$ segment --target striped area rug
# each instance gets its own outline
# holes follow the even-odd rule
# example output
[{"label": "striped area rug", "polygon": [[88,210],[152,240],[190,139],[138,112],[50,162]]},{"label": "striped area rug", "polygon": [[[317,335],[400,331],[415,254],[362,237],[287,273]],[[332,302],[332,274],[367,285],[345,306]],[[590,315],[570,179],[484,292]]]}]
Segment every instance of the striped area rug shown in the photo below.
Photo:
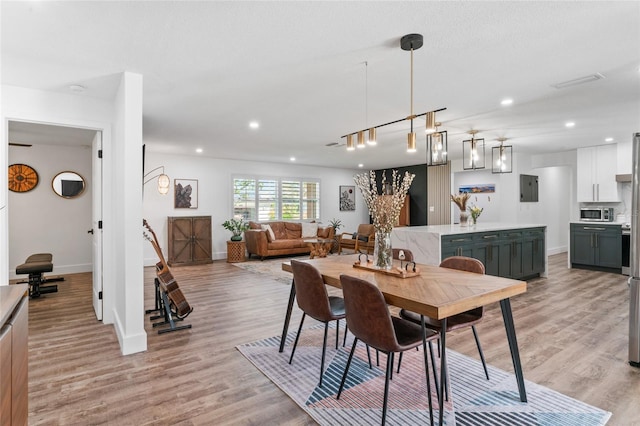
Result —
[{"label": "striped area rug", "polygon": [[[283,353],[278,352],[280,336],[273,337],[241,345],[236,348],[252,363],[321,425],[351,425],[380,424],[384,384],[386,356],[380,353],[380,367],[376,366],[375,351],[372,351],[373,369],[369,368],[365,346],[359,342],[351,367],[348,380],[340,400],[335,399],[353,339],[348,337],[346,347],[335,350],[335,321],[329,334],[322,389],[318,386],[323,333],[323,325],[303,329],[292,364],[288,364],[295,333],[291,331],[287,337],[287,345]],[[520,402],[514,374],[489,366],[490,381],[486,379],[480,362],[448,349],[447,358],[449,363],[451,395],[445,406],[445,424],[463,426],[514,425],[585,426],[605,425],[612,414],[526,380],[528,403]],[[405,352],[399,374],[395,372],[390,385],[387,425],[430,424],[422,350]],[[438,412],[432,374],[431,382],[436,425]]]}]

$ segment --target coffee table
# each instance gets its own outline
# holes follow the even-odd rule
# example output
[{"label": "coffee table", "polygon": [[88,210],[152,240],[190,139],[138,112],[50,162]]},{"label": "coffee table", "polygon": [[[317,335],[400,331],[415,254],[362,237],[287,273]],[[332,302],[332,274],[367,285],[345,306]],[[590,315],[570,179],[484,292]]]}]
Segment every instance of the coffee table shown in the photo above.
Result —
[{"label": "coffee table", "polygon": [[334,240],[333,239],[317,238],[311,238],[302,240],[309,245],[310,249],[310,259],[314,259],[314,257],[326,257],[330,251]]}]

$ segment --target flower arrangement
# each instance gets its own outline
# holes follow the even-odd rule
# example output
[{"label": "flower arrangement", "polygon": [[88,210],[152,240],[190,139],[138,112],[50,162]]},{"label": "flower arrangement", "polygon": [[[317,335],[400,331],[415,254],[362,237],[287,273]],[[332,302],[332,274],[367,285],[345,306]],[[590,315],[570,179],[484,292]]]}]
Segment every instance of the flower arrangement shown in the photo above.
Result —
[{"label": "flower arrangement", "polygon": [[222,226],[233,234],[231,238],[232,241],[239,241],[243,238],[241,234],[249,228],[249,224],[245,222],[243,216],[239,215],[235,215],[232,219],[223,222]]},{"label": "flower arrangement", "polygon": [[473,224],[475,225],[477,221],[477,219],[481,214],[483,212],[483,208],[479,208],[478,206],[474,205],[473,205],[469,207],[469,212],[470,212]]},{"label": "flower arrangement", "polygon": [[465,212],[466,210],[466,206],[467,202],[470,197],[470,193],[461,193],[457,195],[451,195],[451,201],[455,203],[457,205],[461,212]]},{"label": "flower arrangement", "polygon": [[386,177],[386,173],[382,172],[382,180],[381,184],[382,188],[389,188],[388,195],[379,194],[377,185],[375,172],[372,171],[354,176],[354,180],[361,192],[373,221],[376,232],[381,232],[390,233],[394,225],[398,222],[400,211],[404,203],[405,197],[413,180],[415,175],[406,171],[401,180],[396,170],[392,170],[392,175],[391,182],[387,184]]}]

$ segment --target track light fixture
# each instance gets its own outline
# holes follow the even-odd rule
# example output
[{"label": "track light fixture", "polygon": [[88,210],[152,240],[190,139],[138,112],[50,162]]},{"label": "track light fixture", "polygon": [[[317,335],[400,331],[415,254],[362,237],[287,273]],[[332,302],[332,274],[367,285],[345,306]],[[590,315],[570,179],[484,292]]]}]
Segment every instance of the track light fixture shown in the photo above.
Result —
[{"label": "track light fixture", "polygon": [[[426,116],[426,130],[427,134],[435,132],[436,128],[435,123],[435,113],[445,110],[447,108],[441,108],[436,110],[414,115],[413,108],[413,52],[423,46],[423,36],[420,34],[409,34],[402,37],[400,41],[401,50],[410,51],[411,55],[410,92],[410,114],[406,117],[395,120],[366,129],[357,131],[341,136],[341,138],[347,138],[347,150],[353,150],[353,136],[358,134],[358,147],[360,147],[360,135],[368,130],[369,134],[369,138],[367,142],[371,145],[377,144],[376,131],[375,129],[404,121],[410,121],[410,132],[407,136],[407,152],[416,152],[416,136],[413,126],[413,120],[419,117]],[[363,141],[363,147],[365,146]]]}]

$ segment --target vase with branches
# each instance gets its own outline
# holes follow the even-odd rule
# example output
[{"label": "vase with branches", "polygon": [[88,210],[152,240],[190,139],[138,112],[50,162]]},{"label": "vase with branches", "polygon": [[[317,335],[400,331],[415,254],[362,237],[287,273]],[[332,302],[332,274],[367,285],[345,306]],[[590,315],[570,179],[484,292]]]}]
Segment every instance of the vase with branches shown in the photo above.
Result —
[{"label": "vase with branches", "polygon": [[460,226],[467,226],[468,224],[467,202],[470,197],[470,193],[460,193],[456,195],[452,194],[451,197],[451,201],[457,205],[460,210]]},{"label": "vase with branches", "polygon": [[380,187],[385,189],[382,194],[379,190],[375,172],[372,171],[354,176],[354,181],[360,190],[372,218],[375,231],[374,260],[374,266],[384,269],[391,269],[392,263],[391,231],[399,219],[400,211],[404,203],[405,197],[415,176],[407,171],[401,176],[397,170],[392,170],[391,182],[387,182],[386,170],[382,172]]}]

